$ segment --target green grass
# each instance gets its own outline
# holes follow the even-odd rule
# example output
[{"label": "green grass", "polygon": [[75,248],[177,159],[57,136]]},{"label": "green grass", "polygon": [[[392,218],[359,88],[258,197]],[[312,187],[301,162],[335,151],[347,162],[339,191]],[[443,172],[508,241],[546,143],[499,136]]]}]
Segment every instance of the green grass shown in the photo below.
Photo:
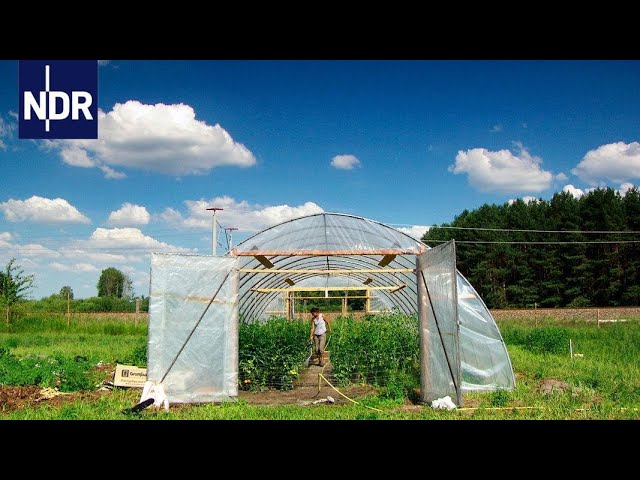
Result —
[{"label": "green grass", "polygon": [[[546,323],[536,328],[534,321],[500,321],[499,325],[508,347],[517,380],[517,387],[512,391],[464,394],[465,406],[474,405],[474,409],[461,409],[451,412],[433,410],[429,407],[406,406],[407,387],[415,378],[415,358],[407,359],[401,355],[414,348],[408,345],[417,338],[410,321],[397,317],[385,317],[358,322],[342,319],[334,322],[334,336],[329,346],[335,370],[346,372],[342,380],[346,383],[362,380],[368,369],[376,374],[368,380],[381,386],[379,393],[359,400],[360,404],[304,406],[275,406],[251,405],[242,400],[221,404],[193,405],[172,405],[169,414],[146,409],[139,415],[123,414],[122,410],[138,403],[141,391],[137,389],[106,392],[97,399],[78,399],[62,405],[41,404],[15,411],[0,412],[0,419],[370,419],[640,419],[640,323],[636,322],[603,325]],[[81,378],[93,380],[86,368],[100,361],[112,364],[116,362],[144,365],[146,361],[146,325],[134,325],[115,319],[88,320],[67,327],[65,318],[31,318],[14,322],[11,327],[0,331],[0,383],[19,384],[57,385],[61,390],[93,390],[92,386]],[[308,326],[306,322],[287,325],[282,321],[241,331],[241,361],[268,348],[271,355],[288,357],[281,365],[293,370],[287,362],[299,362],[302,355],[307,356]],[[566,389],[545,395],[540,389],[542,382],[554,378],[569,385]],[[572,359],[569,354],[567,338],[572,340],[575,352],[584,356]],[[88,359],[74,360],[79,355]]]}]

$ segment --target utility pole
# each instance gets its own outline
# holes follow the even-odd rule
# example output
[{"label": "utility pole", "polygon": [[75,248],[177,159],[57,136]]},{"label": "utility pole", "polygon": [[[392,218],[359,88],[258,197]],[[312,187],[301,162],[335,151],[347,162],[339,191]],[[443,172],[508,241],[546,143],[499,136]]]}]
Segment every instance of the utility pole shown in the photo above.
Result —
[{"label": "utility pole", "polygon": [[217,248],[216,239],[216,212],[220,210],[223,210],[223,208],[211,207],[205,209],[213,212],[212,219],[212,255],[216,257],[216,246]]},{"label": "utility pole", "polygon": [[237,230],[239,229],[235,227],[225,227],[225,231],[228,231],[229,233],[229,250],[231,250],[233,245],[232,242],[232,231]]}]

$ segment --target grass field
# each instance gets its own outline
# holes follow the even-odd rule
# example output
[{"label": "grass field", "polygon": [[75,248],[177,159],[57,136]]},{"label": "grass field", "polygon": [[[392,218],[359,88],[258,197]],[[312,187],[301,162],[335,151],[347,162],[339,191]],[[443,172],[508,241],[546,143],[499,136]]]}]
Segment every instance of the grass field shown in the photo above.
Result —
[{"label": "grass field", "polygon": [[[356,399],[360,404],[322,405],[255,405],[245,401],[200,405],[172,405],[169,413],[147,409],[137,415],[123,414],[122,410],[136,404],[141,396],[138,389],[95,392],[95,386],[105,374],[104,370],[96,371],[95,364],[114,366],[117,362],[139,364],[144,363],[147,326],[143,323],[136,325],[114,318],[87,319],[67,326],[64,317],[25,317],[0,330],[0,385],[30,385],[55,387],[70,393],[48,401],[26,404],[20,408],[0,409],[0,419],[344,419],[640,419],[640,323],[637,319],[624,323],[600,325],[559,322],[547,319],[536,327],[531,319],[503,320],[498,322],[509,351],[516,376],[517,386],[513,391],[465,394],[463,408],[449,412],[411,403],[402,384],[414,385],[414,361],[406,367],[404,376],[367,376],[366,367],[360,361],[358,368],[365,370],[358,378],[379,383],[377,393]],[[402,366],[395,352],[406,352],[416,331],[403,331],[407,322],[391,318],[380,322],[387,340],[378,344],[380,355],[397,373]],[[367,342],[366,337],[376,330],[376,323],[365,328],[344,320],[341,337],[336,337],[332,348],[338,362],[352,362],[340,371],[348,384],[357,359],[347,350]],[[283,338],[283,325],[270,326],[275,338]],[[576,357],[570,358],[567,341],[570,337]],[[290,336],[292,342],[299,342],[300,333],[296,330]],[[341,323],[336,322],[336,333],[340,333]],[[358,332],[360,340],[354,341],[353,332]],[[0,407],[4,400],[0,389]],[[401,329],[394,335],[393,327]],[[301,356],[297,350],[292,355]]]}]

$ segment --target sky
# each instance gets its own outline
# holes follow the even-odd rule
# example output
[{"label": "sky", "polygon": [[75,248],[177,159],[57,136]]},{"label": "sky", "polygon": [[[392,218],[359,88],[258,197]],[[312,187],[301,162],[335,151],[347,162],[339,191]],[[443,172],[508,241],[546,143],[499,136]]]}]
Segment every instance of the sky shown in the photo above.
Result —
[{"label": "sky", "polygon": [[265,228],[296,217],[322,212],[346,213],[373,219],[420,238],[431,225],[451,222],[456,215],[488,203],[502,204],[517,199],[548,199],[563,189],[578,197],[593,188],[611,186],[622,193],[640,182],[640,61],[444,60],[383,61],[167,60],[100,60],[98,70],[98,140],[27,140],[18,138],[18,60],[0,60],[0,267],[13,258],[25,273],[36,276],[31,298],[43,298],[71,285],[76,298],[95,296],[101,270],[115,266],[131,277],[136,295],[149,295],[150,252],[159,251],[211,254],[211,213],[205,207],[219,207],[218,256],[227,252],[229,238],[234,245]]}]

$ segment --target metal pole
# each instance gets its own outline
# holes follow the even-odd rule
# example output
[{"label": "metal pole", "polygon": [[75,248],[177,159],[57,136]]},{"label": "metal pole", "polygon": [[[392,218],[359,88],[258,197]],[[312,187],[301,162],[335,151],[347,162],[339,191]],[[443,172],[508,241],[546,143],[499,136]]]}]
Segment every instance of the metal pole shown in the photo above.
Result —
[{"label": "metal pole", "polygon": [[213,212],[212,219],[212,256],[216,256],[217,252],[216,251],[217,244],[216,237],[216,212],[219,210],[223,210],[223,208],[211,207],[205,209]]}]

